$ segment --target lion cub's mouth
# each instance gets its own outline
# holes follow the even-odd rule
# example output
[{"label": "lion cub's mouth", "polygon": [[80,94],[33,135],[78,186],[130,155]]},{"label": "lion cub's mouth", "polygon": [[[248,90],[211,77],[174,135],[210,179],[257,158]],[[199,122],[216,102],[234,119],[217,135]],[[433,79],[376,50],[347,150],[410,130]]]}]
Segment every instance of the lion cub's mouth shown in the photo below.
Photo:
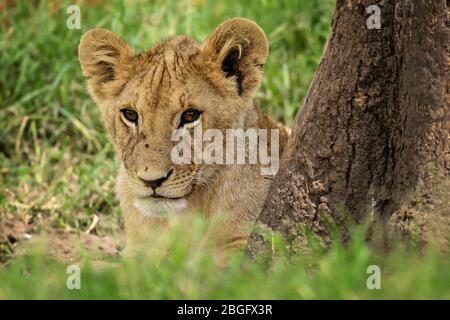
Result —
[{"label": "lion cub's mouth", "polygon": [[184,199],[185,197],[186,196],[178,197],[168,197],[160,195],[156,193],[153,194],[147,197],[150,198],[164,200],[175,200]]},{"label": "lion cub's mouth", "polygon": [[176,198],[171,198],[159,196],[159,197],[148,196],[148,197],[136,199],[133,204],[135,208],[139,210],[139,212],[145,216],[150,217],[155,217],[162,218],[166,217],[169,213],[176,213],[180,212],[185,209],[188,205],[187,201],[184,197]]},{"label": "lion cub's mouth", "polygon": [[150,190],[141,191],[143,190],[137,190],[136,189],[135,194],[139,199],[159,200],[168,200],[166,201],[174,200],[178,200],[187,198],[188,194],[177,197],[163,196],[165,195],[158,194],[156,191]]}]

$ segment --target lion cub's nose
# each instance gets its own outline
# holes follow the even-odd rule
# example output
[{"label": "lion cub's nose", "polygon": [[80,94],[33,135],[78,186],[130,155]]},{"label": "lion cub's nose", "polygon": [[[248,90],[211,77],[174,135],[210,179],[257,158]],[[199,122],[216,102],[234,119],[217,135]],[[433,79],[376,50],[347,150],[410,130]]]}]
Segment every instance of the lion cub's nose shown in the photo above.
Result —
[{"label": "lion cub's nose", "polygon": [[154,189],[155,189],[161,185],[164,181],[166,181],[172,172],[172,170],[170,170],[166,176],[154,180],[150,180],[144,179],[140,177],[139,178],[147,187],[151,187]]}]

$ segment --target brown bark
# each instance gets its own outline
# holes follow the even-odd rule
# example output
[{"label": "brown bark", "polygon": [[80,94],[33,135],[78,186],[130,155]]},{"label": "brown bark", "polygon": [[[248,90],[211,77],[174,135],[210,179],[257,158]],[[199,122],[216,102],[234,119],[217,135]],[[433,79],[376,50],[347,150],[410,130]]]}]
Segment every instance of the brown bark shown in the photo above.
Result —
[{"label": "brown bark", "polygon": [[[338,0],[333,15],[331,32],[316,74],[296,120],[293,132],[283,155],[280,169],[271,187],[258,223],[284,234],[290,240],[303,238],[301,226],[305,226],[326,242],[330,241],[329,218],[333,224],[342,226],[344,240],[348,236],[345,221],[361,222],[371,213],[375,213],[379,221],[396,223],[404,232],[411,232],[411,220],[416,222],[424,239],[430,230],[425,220],[439,220],[440,224],[449,225],[449,174],[450,170],[449,123],[449,92],[448,5],[445,0],[410,0],[388,1],[360,0]],[[366,22],[370,15],[365,8],[376,3],[381,9],[381,29],[367,29]],[[254,254],[263,246],[264,238],[255,231],[249,244],[250,253]],[[447,228],[440,236],[445,242],[449,236]]]}]

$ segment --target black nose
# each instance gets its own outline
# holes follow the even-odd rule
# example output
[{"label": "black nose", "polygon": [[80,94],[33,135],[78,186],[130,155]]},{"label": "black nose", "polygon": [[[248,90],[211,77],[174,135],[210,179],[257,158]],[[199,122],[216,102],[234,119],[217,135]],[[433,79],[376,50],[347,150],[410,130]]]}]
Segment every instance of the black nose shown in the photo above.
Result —
[{"label": "black nose", "polygon": [[151,187],[154,189],[155,189],[161,185],[164,181],[166,181],[172,172],[172,170],[170,170],[168,174],[164,177],[154,180],[149,180],[143,179],[139,177],[139,178],[147,187]]}]

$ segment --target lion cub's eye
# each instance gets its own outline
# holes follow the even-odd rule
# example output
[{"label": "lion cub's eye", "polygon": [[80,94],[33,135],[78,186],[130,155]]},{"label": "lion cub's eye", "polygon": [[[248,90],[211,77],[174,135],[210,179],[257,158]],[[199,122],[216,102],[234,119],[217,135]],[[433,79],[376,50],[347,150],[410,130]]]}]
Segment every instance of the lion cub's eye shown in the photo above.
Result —
[{"label": "lion cub's eye", "polygon": [[180,127],[181,127],[186,124],[191,123],[199,119],[201,112],[195,109],[190,108],[182,113],[180,121]]},{"label": "lion cub's eye", "polygon": [[126,108],[121,110],[122,114],[126,120],[135,124],[137,123],[139,117],[137,112],[131,109]]}]

